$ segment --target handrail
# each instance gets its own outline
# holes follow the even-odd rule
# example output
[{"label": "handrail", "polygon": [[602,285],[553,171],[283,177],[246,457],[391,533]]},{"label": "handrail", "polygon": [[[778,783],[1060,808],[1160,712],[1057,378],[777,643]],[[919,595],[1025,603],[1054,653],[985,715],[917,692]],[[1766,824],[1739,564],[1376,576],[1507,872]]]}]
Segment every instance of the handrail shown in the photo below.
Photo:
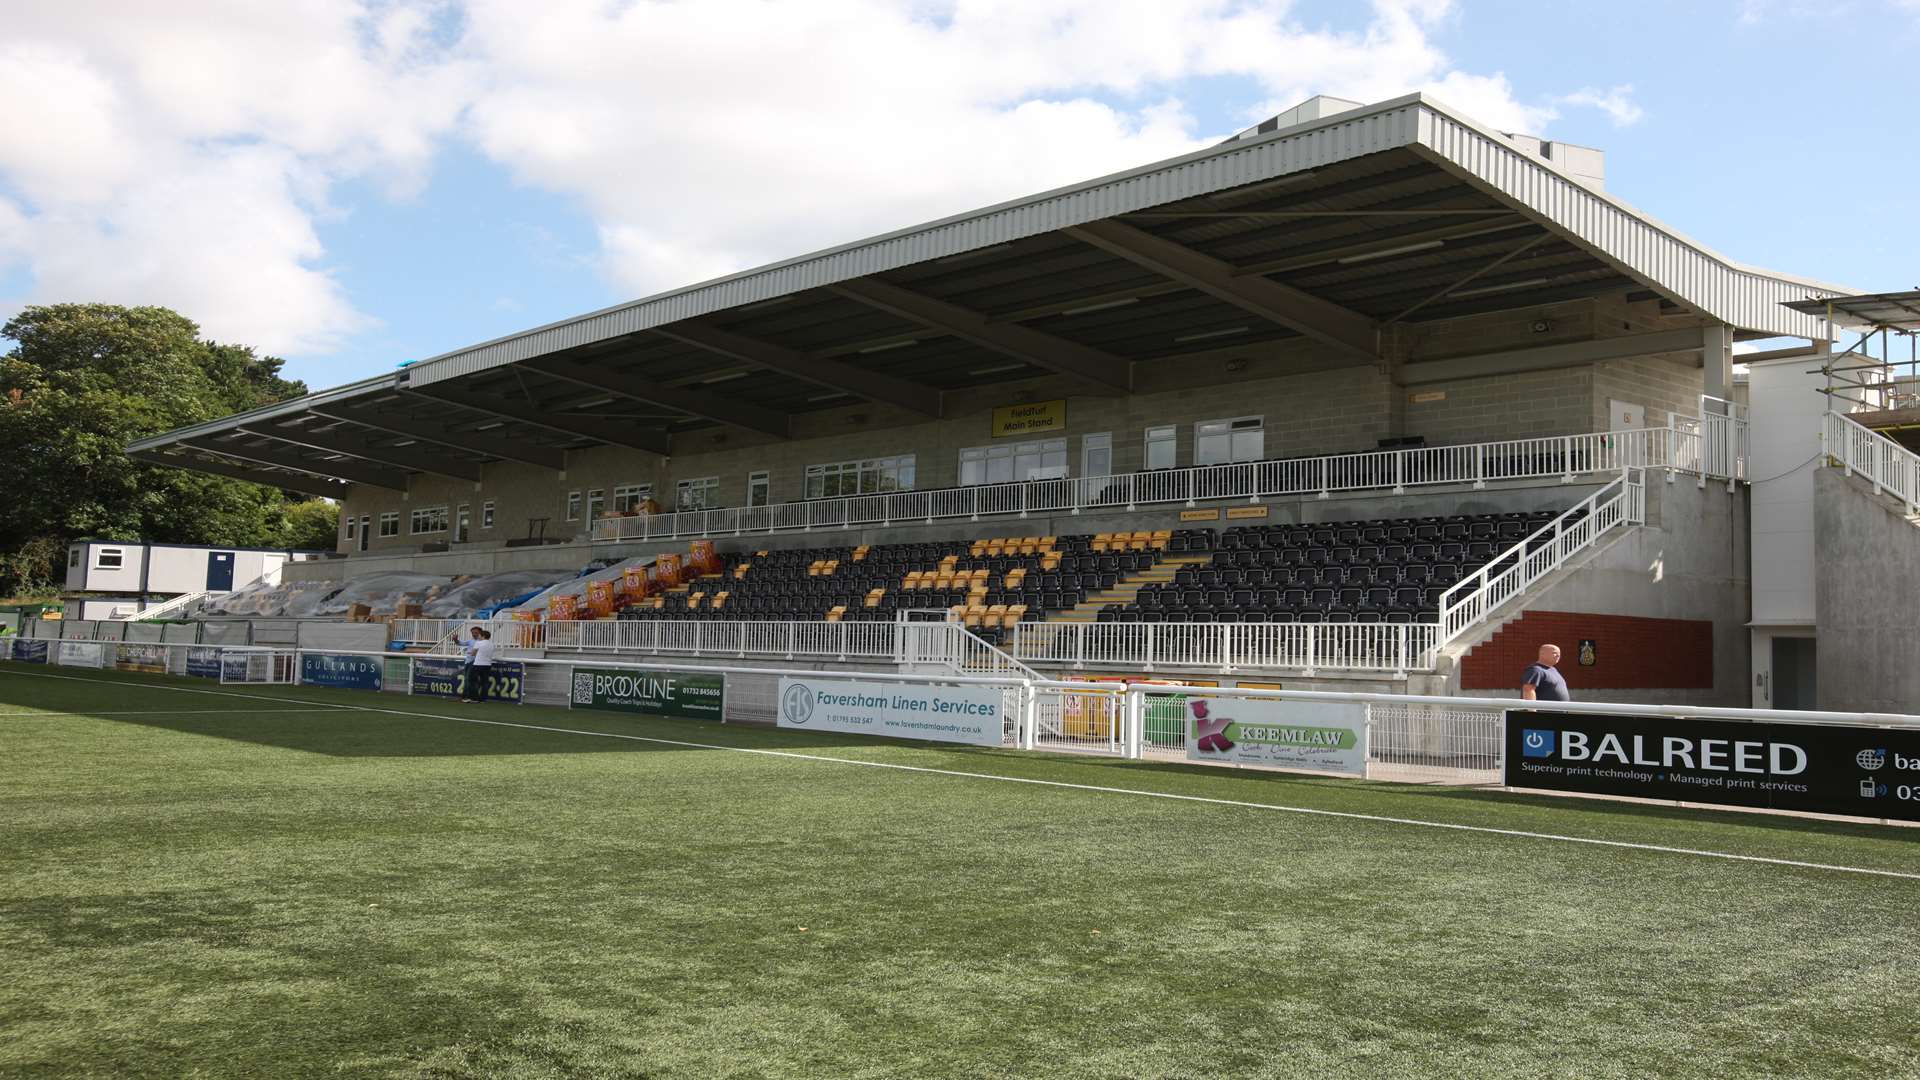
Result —
[{"label": "handrail", "polygon": [[1677,463],[1671,429],[1655,428],[1182,468],[1135,473],[850,496],[768,505],[601,519],[590,524],[592,541],[611,542],[767,533],[925,521],[1109,509],[1130,510],[1142,505],[1193,504],[1203,500],[1246,499],[1370,490],[1404,491],[1409,487],[1547,478],[1571,482],[1579,476],[1614,472],[1631,466],[1699,469],[1701,454],[1689,466]]},{"label": "handrail", "polygon": [[1830,460],[1839,462],[1848,477],[1857,473],[1873,484],[1876,494],[1887,493],[1901,500],[1909,517],[1920,512],[1920,457],[1900,444],[1838,413],[1825,413],[1822,433],[1823,455]]},{"label": "handrail", "polygon": [[1288,623],[1092,622],[1041,622],[1017,624],[1008,651],[1021,660],[1080,668],[1110,666],[1149,670],[1200,669],[1213,671],[1250,670],[1351,671],[1401,674],[1430,667],[1431,643],[1436,629],[1433,623],[1359,622]]},{"label": "handrail", "polygon": [[195,602],[204,600],[211,593],[210,589],[197,592],[184,594],[170,599],[162,603],[130,614],[124,617],[110,620],[128,622],[148,620],[162,616],[189,606]]},{"label": "handrail", "polygon": [[1440,650],[1489,618],[1495,610],[1547,574],[1560,568],[1616,526],[1644,524],[1645,506],[1644,471],[1628,468],[1615,480],[1504,551],[1442,594],[1436,639],[1428,649],[1435,660]]}]

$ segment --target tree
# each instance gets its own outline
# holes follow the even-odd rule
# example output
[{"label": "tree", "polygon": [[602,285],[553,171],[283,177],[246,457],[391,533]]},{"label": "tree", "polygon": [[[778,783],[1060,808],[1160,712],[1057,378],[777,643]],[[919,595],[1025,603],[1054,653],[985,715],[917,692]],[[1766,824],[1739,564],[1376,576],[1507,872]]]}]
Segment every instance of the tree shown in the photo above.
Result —
[{"label": "tree", "polygon": [[339,505],[326,499],[310,499],[285,504],[283,545],[292,549],[332,550],[336,547],[339,525]]},{"label": "tree", "polygon": [[[61,304],[26,308],[0,328],[16,347],[0,360],[0,459],[8,462],[8,493],[0,502],[0,552],[23,556],[82,537],[266,547],[281,547],[289,526],[284,493],[272,488],[135,462],[124,454],[129,441],[306,392],[303,384],[280,378],[281,360],[256,356],[252,348],[206,342],[193,321],[165,308],[87,304]],[[0,559],[0,590],[19,589],[36,564],[33,558]]]}]

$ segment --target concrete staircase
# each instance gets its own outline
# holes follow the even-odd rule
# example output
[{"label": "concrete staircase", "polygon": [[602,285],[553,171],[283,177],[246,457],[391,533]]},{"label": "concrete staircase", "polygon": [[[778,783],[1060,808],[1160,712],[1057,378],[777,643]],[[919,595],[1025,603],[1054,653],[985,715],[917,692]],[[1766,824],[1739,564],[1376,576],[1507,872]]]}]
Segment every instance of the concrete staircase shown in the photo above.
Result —
[{"label": "concrete staircase", "polygon": [[1057,613],[1048,613],[1045,622],[1096,622],[1098,610],[1113,604],[1128,604],[1134,602],[1143,587],[1153,584],[1164,584],[1172,582],[1177,571],[1183,568],[1205,566],[1211,564],[1211,554],[1169,556],[1151,568],[1120,579],[1112,588],[1091,595],[1083,602],[1073,608]]}]

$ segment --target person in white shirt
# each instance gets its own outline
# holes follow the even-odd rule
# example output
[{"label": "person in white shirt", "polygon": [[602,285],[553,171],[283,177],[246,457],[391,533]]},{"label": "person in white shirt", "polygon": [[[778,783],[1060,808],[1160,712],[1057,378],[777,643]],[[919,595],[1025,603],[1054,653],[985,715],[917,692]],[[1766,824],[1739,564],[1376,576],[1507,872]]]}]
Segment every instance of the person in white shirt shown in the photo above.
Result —
[{"label": "person in white shirt", "polygon": [[466,657],[463,700],[482,703],[485,699],[493,660],[494,647],[489,633],[486,629],[477,626],[472,628],[470,638],[461,644]]}]

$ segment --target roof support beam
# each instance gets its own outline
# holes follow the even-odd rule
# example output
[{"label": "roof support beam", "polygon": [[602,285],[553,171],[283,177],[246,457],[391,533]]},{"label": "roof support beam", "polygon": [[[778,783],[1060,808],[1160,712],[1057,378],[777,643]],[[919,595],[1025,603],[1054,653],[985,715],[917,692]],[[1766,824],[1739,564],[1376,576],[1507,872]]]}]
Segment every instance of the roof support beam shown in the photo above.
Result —
[{"label": "roof support beam", "polygon": [[1685,328],[1444,359],[1407,362],[1397,380],[1402,386],[1532,371],[1581,366],[1599,361],[1669,353],[1698,352],[1703,348],[1703,331],[1698,328]]},{"label": "roof support beam", "polygon": [[543,411],[532,405],[466,391],[445,382],[406,392],[424,400],[439,400],[556,433],[590,439],[601,443],[663,455],[670,453],[670,438],[665,432],[598,417]]},{"label": "roof support beam", "polygon": [[656,328],[652,332],[679,342],[811,382],[828,389],[843,390],[872,401],[893,405],[928,416],[939,417],[943,412],[942,392],[937,388],[869,370],[842,361],[804,353],[700,323],[682,322]]},{"label": "roof support beam", "polygon": [[337,430],[312,430],[308,427],[272,427],[263,424],[241,429],[245,433],[268,437],[297,446],[343,454],[370,461],[456,480],[478,483],[482,478],[479,463],[447,457],[418,446],[395,447],[374,445],[366,438]]},{"label": "roof support beam", "polygon": [[1109,220],[1068,228],[1062,231],[1079,240],[1260,317],[1347,353],[1357,359],[1376,362],[1380,349],[1379,326],[1370,318],[1292,287],[1261,277],[1237,276],[1235,266],[1132,226]]},{"label": "roof support beam", "polygon": [[561,470],[565,468],[565,451],[530,444],[483,432],[459,431],[441,423],[410,417],[398,417],[372,411],[342,406],[327,406],[312,410],[320,415],[357,424],[394,435],[540,467]]},{"label": "roof support beam", "polygon": [[328,461],[304,457],[290,448],[268,446],[248,446],[237,443],[221,443],[207,438],[180,444],[195,450],[221,455],[238,461],[272,466],[357,484],[374,486],[404,493],[408,490],[405,472],[373,463],[347,458]]},{"label": "roof support beam", "polygon": [[656,404],[706,420],[784,439],[790,437],[790,418],[783,414],[708,391],[665,385],[641,376],[549,357],[540,357],[520,362],[525,368],[618,396]]},{"label": "roof support beam", "polygon": [[138,451],[128,454],[135,460],[147,464],[185,469],[319,497],[340,498],[346,494],[345,487],[315,477],[286,473],[273,473],[246,467],[236,463],[210,461],[203,458],[167,455],[149,451]]},{"label": "roof support beam", "polygon": [[981,313],[869,277],[828,286],[832,292],[916,323],[941,330],[981,347],[1074,378],[1100,396],[1129,393],[1132,386],[1132,364],[1127,359],[1016,324],[994,322]]}]

